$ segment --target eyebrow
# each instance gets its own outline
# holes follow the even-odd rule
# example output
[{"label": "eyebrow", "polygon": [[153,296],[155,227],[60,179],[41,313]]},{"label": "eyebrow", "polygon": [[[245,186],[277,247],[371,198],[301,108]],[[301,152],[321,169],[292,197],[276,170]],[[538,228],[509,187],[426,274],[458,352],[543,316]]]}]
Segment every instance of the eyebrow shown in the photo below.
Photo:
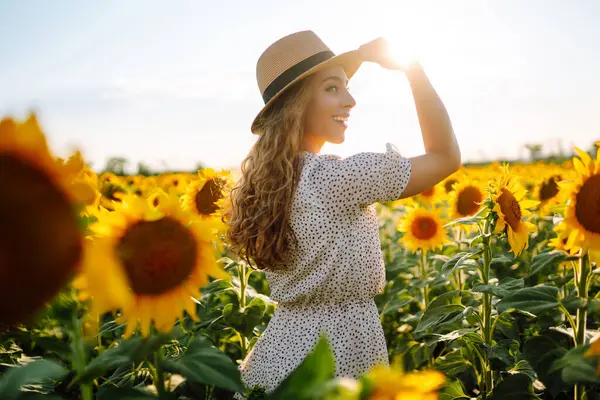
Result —
[{"label": "eyebrow", "polygon": [[324,82],[328,80],[336,80],[341,83],[342,83],[342,79],[340,77],[336,76],[330,76],[326,78],[321,82]]}]

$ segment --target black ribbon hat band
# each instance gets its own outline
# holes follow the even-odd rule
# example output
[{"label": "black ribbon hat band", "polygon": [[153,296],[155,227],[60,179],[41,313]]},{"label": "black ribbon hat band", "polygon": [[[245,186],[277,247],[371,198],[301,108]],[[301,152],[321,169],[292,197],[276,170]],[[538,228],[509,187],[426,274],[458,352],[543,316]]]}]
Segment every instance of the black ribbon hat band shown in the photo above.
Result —
[{"label": "black ribbon hat band", "polygon": [[279,92],[298,77],[315,66],[334,57],[336,55],[331,51],[327,50],[315,54],[305,59],[294,65],[282,73],[267,86],[262,95],[265,104]]}]

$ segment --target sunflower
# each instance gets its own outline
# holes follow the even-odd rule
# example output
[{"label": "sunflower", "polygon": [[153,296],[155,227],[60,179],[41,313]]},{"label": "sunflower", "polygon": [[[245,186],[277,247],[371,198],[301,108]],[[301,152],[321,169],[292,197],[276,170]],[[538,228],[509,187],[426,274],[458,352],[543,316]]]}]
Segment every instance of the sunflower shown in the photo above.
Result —
[{"label": "sunflower", "polygon": [[179,194],[177,195],[184,193],[188,184],[190,179],[192,179],[192,175],[181,173],[170,173],[161,175],[157,185],[165,191],[169,193],[172,192]]},{"label": "sunflower", "polygon": [[444,386],[446,379],[443,373],[435,370],[423,371],[418,371],[406,373],[394,368],[390,368],[380,365],[376,365],[364,376],[364,380],[368,383],[370,400],[400,400],[404,399],[425,400],[433,400],[438,398],[438,393]]},{"label": "sunflower", "polygon": [[503,164],[500,176],[491,180],[488,186],[487,190],[489,194],[489,205],[491,209],[491,213],[495,213],[497,217],[494,233],[499,234],[506,231],[511,250],[517,256],[525,249],[528,244],[529,232],[537,230],[535,225],[529,222],[523,221],[525,216],[531,215],[531,212],[527,210],[538,205],[539,201],[525,199],[527,193],[513,174],[509,173],[508,164]]},{"label": "sunflower", "polygon": [[[600,358],[600,338],[591,342],[590,346],[586,352],[584,354],[584,358]],[[595,374],[596,376],[600,376],[600,362],[597,363],[597,368]]]},{"label": "sunflower", "polygon": [[0,277],[0,323],[11,324],[27,320],[42,308],[59,290],[65,286],[75,273],[81,260],[83,238],[75,206],[88,203],[91,189],[73,185],[65,169],[50,153],[46,139],[38,124],[35,114],[31,114],[25,122],[15,122],[11,117],[0,120],[0,186],[3,190],[0,202]]},{"label": "sunflower", "polygon": [[439,210],[416,207],[407,208],[407,213],[400,219],[397,225],[397,230],[405,235],[398,241],[405,244],[407,248],[414,252],[420,249],[427,251],[442,247],[446,240],[446,230],[444,227],[444,221],[440,214]]},{"label": "sunflower", "polygon": [[482,203],[485,198],[484,191],[476,181],[466,178],[459,183],[455,183],[453,186],[453,190],[450,195],[449,200],[450,208],[449,213],[451,218],[455,219],[467,217],[474,215],[482,208]]},{"label": "sunflower", "polygon": [[538,182],[536,193],[537,198],[540,202],[539,211],[541,216],[549,215],[554,211],[556,206],[563,204],[565,200],[565,195],[566,191],[562,189],[560,183],[563,178],[560,173],[555,173]]},{"label": "sunflower", "polygon": [[442,186],[436,185],[422,192],[417,195],[418,200],[425,206],[430,206],[436,203],[443,194],[444,190]]},{"label": "sunflower", "polygon": [[596,155],[596,159],[592,160],[589,154],[575,147],[579,157],[572,160],[577,174],[576,180],[568,188],[569,198],[566,205],[564,222],[568,238],[567,246],[573,255],[580,250],[600,250],[600,150]]},{"label": "sunflower", "polygon": [[568,238],[568,234],[565,229],[565,226],[563,222],[561,222],[554,227],[553,230],[557,235],[553,238],[548,241],[548,246],[552,247],[557,250],[561,250],[567,252],[568,252],[567,245]]},{"label": "sunflower", "polygon": [[100,187],[100,192],[102,196],[100,198],[99,204],[104,208],[111,211],[114,210],[116,204],[122,201],[122,197],[128,192],[125,186],[120,181],[118,182],[110,180],[104,180]]},{"label": "sunflower", "polygon": [[211,168],[207,168],[202,170],[198,171],[198,178],[190,182],[186,189],[186,193],[182,197],[184,208],[193,212],[203,218],[207,218],[214,217],[218,219],[222,217],[226,197],[232,185],[232,177],[230,171],[226,170],[218,172]]},{"label": "sunflower", "polygon": [[88,291],[92,301],[91,317],[96,317],[105,312],[120,308],[122,313],[121,318],[127,322],[126,336],[130,337],[139,322],[142,335],[146,336],[153,322],[156,330],[169,331],[178,317],[185,311],[193,318],[197,319],[193,297],[200,297],[200,288],[209,283],[209,276],[226,279],[229,275],[217,266],[213,241],[213,223],[198,218],[193,214],[182,209],[176,193],[172,193],[156,207],[152,207],[146,199],[130,194],[123,196],[121,203],[116,203],[114,212],[103,210],[98,215],[98,221],[91,226],[93,234],[88,243],[83,271],[83,279],[76,282],[78,288]]}]

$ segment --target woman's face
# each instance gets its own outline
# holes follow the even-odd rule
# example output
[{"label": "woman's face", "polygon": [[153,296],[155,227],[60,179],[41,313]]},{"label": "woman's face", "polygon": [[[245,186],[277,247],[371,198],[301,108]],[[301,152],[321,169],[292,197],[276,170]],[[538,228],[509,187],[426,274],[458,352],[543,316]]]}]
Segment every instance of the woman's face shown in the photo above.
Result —
[{"label": "woman's face", "polygon": [[320,148],[326,142],[337,144],[342,143],[345,138],[345,132],[350,111],[355,106],[356,102],[349,92],[347,87],[348,79],[341,65],[316,72],[311,82],[311,97],[304,118],[304,140],[310,142]]}]

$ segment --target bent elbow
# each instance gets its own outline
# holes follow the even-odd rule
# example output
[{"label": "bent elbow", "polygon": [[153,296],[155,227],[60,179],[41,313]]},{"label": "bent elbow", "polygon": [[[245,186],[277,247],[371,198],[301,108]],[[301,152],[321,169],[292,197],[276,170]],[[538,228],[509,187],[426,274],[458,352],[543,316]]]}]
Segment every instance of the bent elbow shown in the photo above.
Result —
[{"label": "bent elbow", "polygon": [[448,166],[449,172],[448,176],[454,173],[460,169],[462,164],[462,159],[460,151],[457,151],[455,154],[449,155],[448,160]]}]

